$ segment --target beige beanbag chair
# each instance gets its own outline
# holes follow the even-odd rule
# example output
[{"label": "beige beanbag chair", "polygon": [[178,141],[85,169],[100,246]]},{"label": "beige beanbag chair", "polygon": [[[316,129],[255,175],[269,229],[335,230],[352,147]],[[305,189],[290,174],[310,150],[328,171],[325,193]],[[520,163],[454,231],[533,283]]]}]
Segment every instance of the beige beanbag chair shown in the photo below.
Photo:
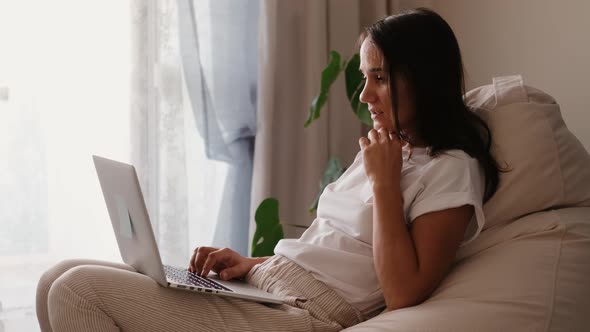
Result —
[{"label": "beige beanbag chair", "polygon": [[428,300],[419,305],[388,312],[346,330],[351,332],[370,331],[584,331],[590,329],[590,235],[590,155],[567,128],[561,116],[559,106],[552,97],[536,89],[524,85],[521,76],[495,78],[493,84],[474,89],[466,94],[466,103],[486,120],[494,135],[494,154],[501,164],[509,166],[510,172],[501,174],[500,186],[494,197],[484,205],[486,224],[477,239],[459,250],[453,268]]}]

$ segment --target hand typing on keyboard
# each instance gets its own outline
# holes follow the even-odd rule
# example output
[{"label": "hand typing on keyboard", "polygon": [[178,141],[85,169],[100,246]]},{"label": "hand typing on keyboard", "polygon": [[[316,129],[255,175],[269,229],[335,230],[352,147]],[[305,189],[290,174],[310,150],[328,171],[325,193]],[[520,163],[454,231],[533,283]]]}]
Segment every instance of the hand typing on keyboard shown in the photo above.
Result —
[{"label": "hand typing on keyboard", "polygon": [[241,279],[250,271],[253,266],[266,260],[269,257],[259,258],[254,258],[244,257],[229,248],[224,248],[206,247],[202,246],[195,249],[189,263],[188,271],[195,273],[201,276],[207,276],[211,270],[218,273],[222,280],[237,279]]}]

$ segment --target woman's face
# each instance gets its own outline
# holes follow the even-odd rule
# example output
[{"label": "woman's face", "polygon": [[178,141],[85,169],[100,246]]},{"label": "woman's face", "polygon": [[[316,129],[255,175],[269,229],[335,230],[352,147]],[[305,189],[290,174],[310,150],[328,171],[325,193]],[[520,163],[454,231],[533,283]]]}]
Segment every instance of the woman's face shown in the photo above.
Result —
[{"label": "woman's face", "polygon": [[[390,93],[388,72],[382,53],[370,38],[366,38],[363,42],[360,49],[360,70],[366,80],[364,87],[359,97],[360,101],[367,104],[373,120],[373,127],[377,130],[383,128],[390,132],[394,132],[396,129],[392,106],[392,102]],[[398,115],[400,123],[399,128],[407,132],[411,132],[413,128],[413,116],[414,110],[410,101],[408,90],[404,80],[396,78],[399,111]]]}]

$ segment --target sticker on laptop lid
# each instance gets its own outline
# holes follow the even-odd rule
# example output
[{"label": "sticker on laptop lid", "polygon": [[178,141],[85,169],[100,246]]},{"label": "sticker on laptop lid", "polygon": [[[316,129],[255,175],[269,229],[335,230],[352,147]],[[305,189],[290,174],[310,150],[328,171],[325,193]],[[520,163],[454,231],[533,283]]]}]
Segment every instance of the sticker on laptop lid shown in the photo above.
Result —
[{"label": "sticker on laptop lid", "polygon": [[128,239],[133,239],[133,227],[132,222],[125,200],[119,195],[115,193],[115,198],[117,205],[119,225],[119,234],[124,237]]}]

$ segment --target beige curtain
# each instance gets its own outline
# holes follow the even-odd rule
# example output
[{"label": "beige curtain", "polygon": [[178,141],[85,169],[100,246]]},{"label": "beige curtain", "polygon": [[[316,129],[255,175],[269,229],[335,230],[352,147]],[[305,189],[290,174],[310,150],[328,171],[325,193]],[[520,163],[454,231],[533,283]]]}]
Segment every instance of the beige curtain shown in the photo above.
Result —
[{"label": "beige curtain", "polygon": [[[297,1],[263,0],[261,7],[259,71],[257,126],[252,187],[250,240],[255,229],[254,216],[257,207],[267,196],[279,199],[279,210],[281,221],[285,223],[308,226],[315,217],[307,212],[318,191],[321,175],[331,156],[338,157],[345,167],[351,163],[359,149],[358,140],[362,132],[360,122],[352,113],[346,97],[343,78],[339,78],[333,86],[329,100],[320,117],[307,128],[303,127],[310,103],[319,90],[321,72],[327,63],[329,50],[335,50],[347,58],[356,51],[355,46],[361,28],[392,12],[412,5],[404,1],[378,0],[311,0]],[[284,226],[286,237],[297,237],[303,232],[300,228]]]}]

